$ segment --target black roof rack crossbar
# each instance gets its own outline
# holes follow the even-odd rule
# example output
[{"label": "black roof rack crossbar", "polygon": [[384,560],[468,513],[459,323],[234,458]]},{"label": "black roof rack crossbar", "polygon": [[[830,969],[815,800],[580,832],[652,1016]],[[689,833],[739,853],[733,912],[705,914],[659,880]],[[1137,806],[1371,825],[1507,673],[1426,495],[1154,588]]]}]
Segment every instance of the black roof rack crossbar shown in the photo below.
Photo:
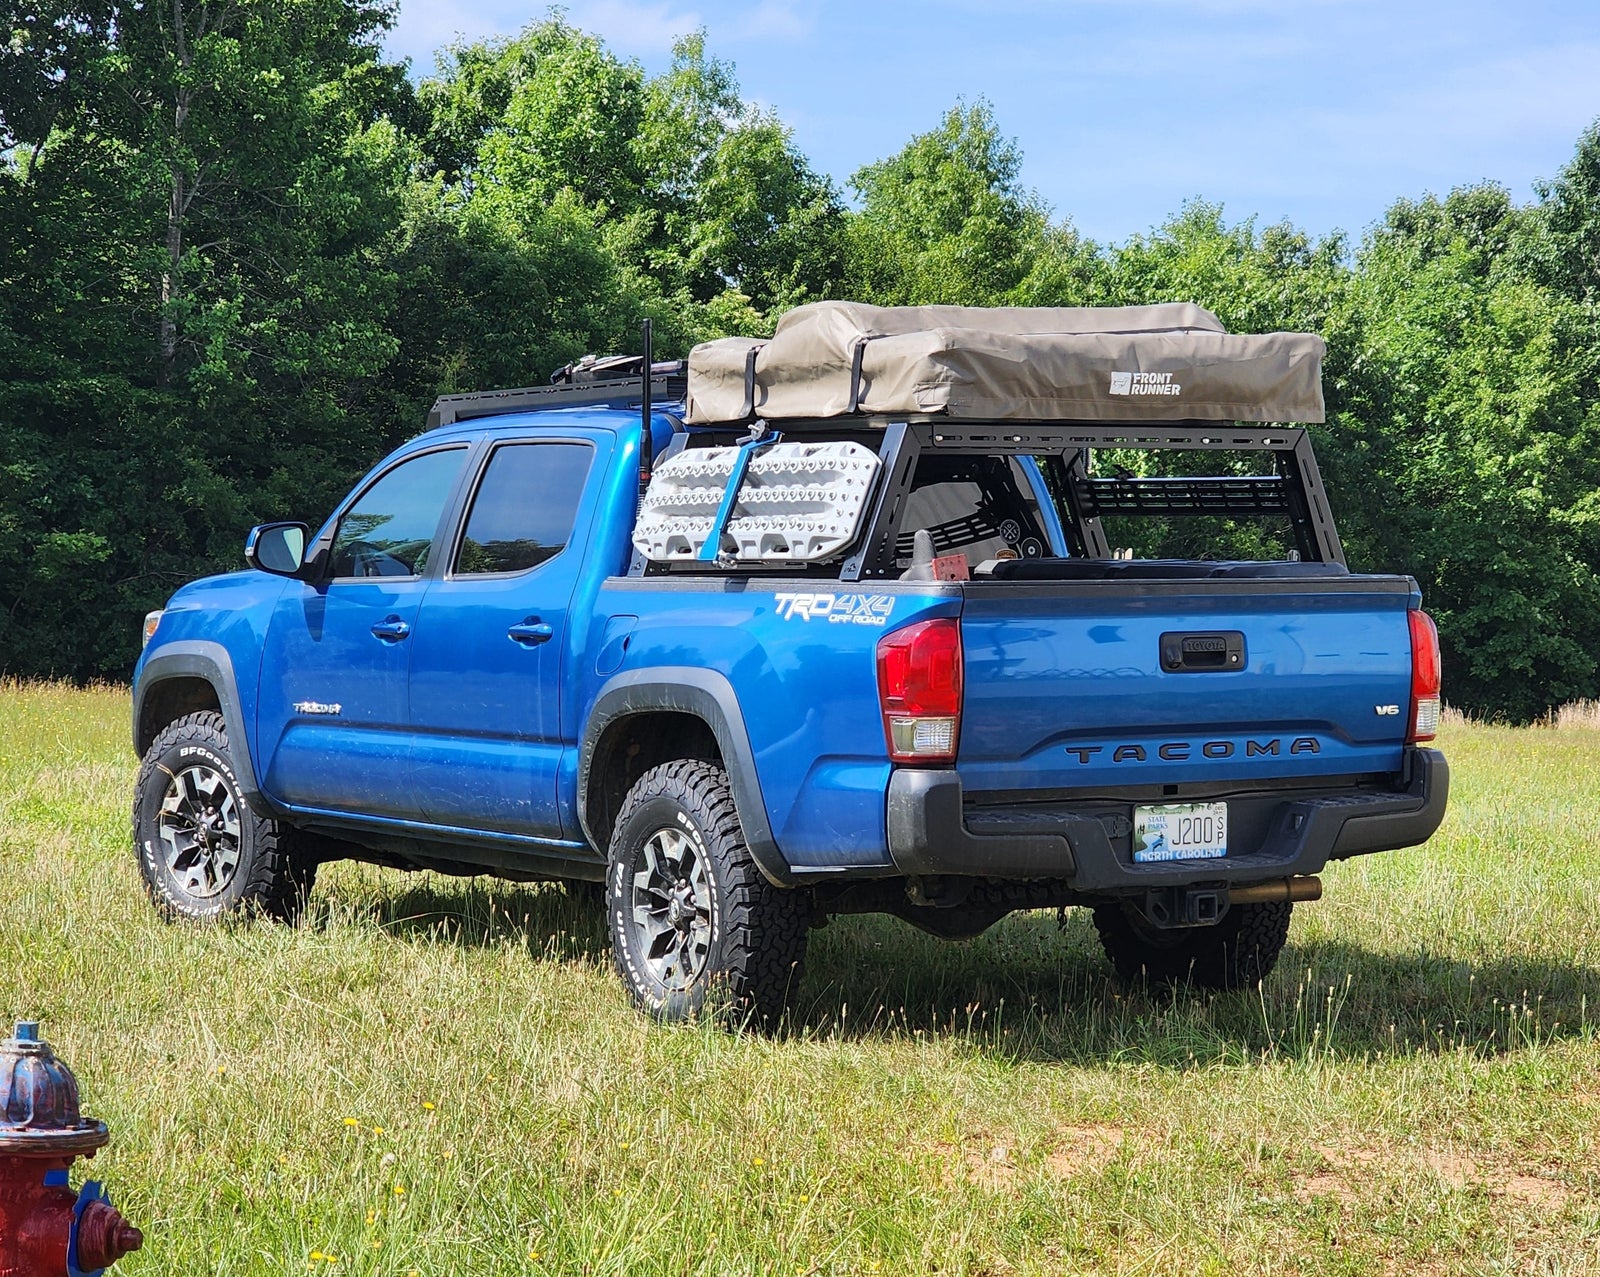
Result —
[{"label": "black roof rack crossbar", "polygon": [[[621,407],[639,406],[643,396],[642,360],[631,357],[631,370],[623,375],[600,377],[577,375],[569,382],[548,385],[457,394],[438,397],[428,415],[427,428],[431,429],[456,422],[548,408],[603,405]],[[682,361],[654,362],[649,392],[654,403],[665,404],[684,401],[687,391],[686,373]]]}]

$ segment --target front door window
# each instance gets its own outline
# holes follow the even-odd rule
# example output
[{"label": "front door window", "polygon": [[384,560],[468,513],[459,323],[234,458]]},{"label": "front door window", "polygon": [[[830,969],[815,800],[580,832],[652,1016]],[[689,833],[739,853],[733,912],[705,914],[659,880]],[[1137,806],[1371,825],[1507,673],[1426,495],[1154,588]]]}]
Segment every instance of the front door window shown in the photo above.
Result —
[{"label": "front door window", "polygon": [[439,520],[460,470],[466,450],[453,448],[416,456],[387,471],[360,496],[341,519],[332,548],[330,575],[336,578],[419,577],[425,569]]}]

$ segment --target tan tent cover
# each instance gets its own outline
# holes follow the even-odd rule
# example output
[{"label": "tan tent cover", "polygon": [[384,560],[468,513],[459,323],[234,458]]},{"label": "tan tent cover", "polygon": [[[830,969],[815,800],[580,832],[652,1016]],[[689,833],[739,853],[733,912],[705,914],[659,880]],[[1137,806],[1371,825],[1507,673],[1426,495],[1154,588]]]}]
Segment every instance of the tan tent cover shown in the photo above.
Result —
[{"label": "tan tent cover", "polygon": [[1119,308],[876,307],[848,302],[818,302],[785,313],[770,340],[728,338],[695,346],[689,361],[687,421],[695,425],[747,418],[747,362],[754,351],[754,412],[762,420],[825,418],[857,413],[880,415],[938,414],[958,419],[997,420],[1323,422],[1320,370],[1325,344],[1313,334],[1232,335],[1210,312],[1188,303]]}]

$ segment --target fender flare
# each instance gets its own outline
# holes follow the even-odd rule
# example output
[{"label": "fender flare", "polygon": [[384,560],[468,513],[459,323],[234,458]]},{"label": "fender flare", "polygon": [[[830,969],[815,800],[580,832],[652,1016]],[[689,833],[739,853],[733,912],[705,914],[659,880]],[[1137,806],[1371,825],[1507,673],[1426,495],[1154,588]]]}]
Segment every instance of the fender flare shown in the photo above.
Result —
[{"label": "fender flare", "polygon": [[580,750],[578,773],[578,815],[585,836],[593,846],[602,847],[591,827],[588,799],[590,777],[598,746],[607,729],[621,719],[643,713],[667,711],[697,716],[711,729],[724,762],[747,847],[760,872],[777,886],[792,886],[795,880],[773,834],[761,791],[753,751],[737,697],[727,677],[713,670],[686,666],[662,666],[619,673],[603,685],[588,715]]},{"label": "fender flare", "polygon": [[139,753],[140,726],[145,702],[149,692],[161,683],[177,678],[198,678],[208,683],[215,691],[227,732],[237,784],[248,805],[259,814],[270,817],[278,815],[277,807],[261,792],[256,776],[231,657],[220,643],[203,640],[180,640],[165,644],[145,661],[132,696],[132,738],[135,752]]}]

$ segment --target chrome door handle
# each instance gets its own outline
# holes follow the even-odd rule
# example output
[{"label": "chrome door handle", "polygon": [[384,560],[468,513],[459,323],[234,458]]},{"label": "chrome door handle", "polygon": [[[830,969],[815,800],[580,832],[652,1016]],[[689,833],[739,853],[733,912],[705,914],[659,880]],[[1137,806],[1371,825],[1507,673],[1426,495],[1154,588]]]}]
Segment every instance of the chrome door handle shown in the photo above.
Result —
[{"label": "chrome door handle", "polygon": [[529,618],[523,622],[512,626],[507,631],[508,638],[517,643],[529,647],[544,643],[553,637],[553,627],[546,623],[541,623],[535,618]]},{"label": "chrome door handle", "polygon": [[371,633],[380,640],[391,643],[405,639],[411,631],[410,624],[396,616],[390,616],[372,626]]}]

